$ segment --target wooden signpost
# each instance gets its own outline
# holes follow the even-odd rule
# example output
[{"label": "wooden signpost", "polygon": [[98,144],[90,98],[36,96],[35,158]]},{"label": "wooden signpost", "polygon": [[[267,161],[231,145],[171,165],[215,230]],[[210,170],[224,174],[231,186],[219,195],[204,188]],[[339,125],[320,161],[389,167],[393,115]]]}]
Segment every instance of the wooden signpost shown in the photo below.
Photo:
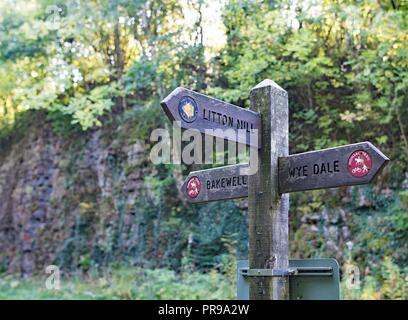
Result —
[{"label": "wooden signpost", "polygon": [[[258,113],[219,100],[181,87],[179,87],[172,92],[161,102],[161,106],[171,121],[174,121],[184,129],[194,129],[198,130],[202,133],[211,135],[216,137],[257,147],[259,146],[258,140],[254,141],[250,139],[251,130],[255,129],[259,130],[260,122],[260,117]],[[226,135],[225,129],[235,134],[230,135]]]},{"label": "wooden signpost", "polygon": [[[386,156],[369,142],[363,142],[344,146],[292,155],[288,155],[288,93],[272,80],[264,80],[250,91],[251,110],[247,110],[184,88],[176,88],[161,104],[169,119],[177,122],[183,129],[196,129],[203,133],[249,145],[258,156],[257,169],[254,174],[248,176],[241,174],[247,164],[235,165],[191,172],[182,186],[182,191],[189,202],[201,202],[248,197],[249,225],[249,266],[245,270],[245,275],[249,280],[249,299],[289,299],[289,292],[289,276],[294,276],[303,266],[314,262],[303,262],[298,269],[290,267],[288,253],[288,213],[290,192],[364,184],[370,183],[389,160]],[[228,138],[222,131],[213,129],[232,129],[236,134]],[[254,141],[249,137],[255,128],[260,136]],[[315,272],[329,267],[317,267],[313,265]],[[237,133],[244,128],[245,135]],[[338,276],[334,282],[338,285]]]},{"label": "wooden signpost", "polygon": [[[289,149],[288,138],[289,134],[288,129],[289,116],[287,92],[271,80],[264,80],[251,90],[250,97],[251,109],[257,111],[262,115],[261,130],[261,138],[262,148],[258,150],[258,169],[255,174],[249,177],[248,209],[249,213],[249,269],[269,269],[285,273],[289,266],[288,247],[288,220],[289,194],[280,195],[278,191],[278,157],[287,156]],[[249,295],[250,299],[263,300],[281,300],[288,299],[289,294],[287,277],[274,277],[258,277],[251,279]]]}]

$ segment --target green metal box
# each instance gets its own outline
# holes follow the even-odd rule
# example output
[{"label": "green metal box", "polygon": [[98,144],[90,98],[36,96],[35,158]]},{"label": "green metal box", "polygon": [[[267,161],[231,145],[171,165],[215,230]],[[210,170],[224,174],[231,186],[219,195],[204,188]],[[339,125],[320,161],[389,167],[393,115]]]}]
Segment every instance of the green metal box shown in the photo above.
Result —
[{"label": "green metal box", "polygon": [[[301,260],[295,259],[293,260],[289,260],[289,267],[296,270],[295,274],[289,276],[289,295],[291,300],[340,300],[339,275],[339,265],[335,259],[309,259]],[[243,270],[248,269],[248,260],[239,260],[237,266],[237,299],[244,300],[249,299],[249,282],[247,277],[243,275]]]}]

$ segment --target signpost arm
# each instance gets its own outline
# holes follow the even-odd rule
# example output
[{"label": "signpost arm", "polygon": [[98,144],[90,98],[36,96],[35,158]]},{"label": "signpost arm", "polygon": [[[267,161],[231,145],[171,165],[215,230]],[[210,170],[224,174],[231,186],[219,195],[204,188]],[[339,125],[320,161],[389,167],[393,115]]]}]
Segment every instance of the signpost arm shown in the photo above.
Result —
[{"label": "signpost arm", "polygon": [[[278,157],[288,156],[288,93],[271,80],[264,80],[251,90],[250,101],[252,110],[258,112],[261,116],[261,145],[258,151],[258,170],[254,175],[250,175],[248,180],[249,196],[249,269],[275,269],[286,270],[288,266],[288,218],[289,198],[288,194],[278,194]],[[251,278],[249,299],[270,300],[268,299],[279,300],[288,299],[289,294],[287,277],[259,277]]]}]

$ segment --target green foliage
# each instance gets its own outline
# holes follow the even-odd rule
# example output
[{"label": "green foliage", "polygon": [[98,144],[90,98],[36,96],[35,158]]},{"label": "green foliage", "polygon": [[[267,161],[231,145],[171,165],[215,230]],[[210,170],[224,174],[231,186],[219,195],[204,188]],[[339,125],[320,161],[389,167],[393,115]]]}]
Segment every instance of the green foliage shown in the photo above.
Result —
[{"label": "green foliage", "polygon": [[[227,39],[225,46],[209,61],[206,56],[210,47],[203,39],[200,0],[187,1],[190,10],[198,14],[197,21],[186,23],[181,2],[175,0],[121,1],[96,0],[87,2],[38,0],[28,2],[5,0],[0,5],[0,149],[29,131],[41,130],[34,115],[46,113],[56,132],[66,138],[87,137],[82,131],[104,126],[104,138],[110,152],[106,159],[113,182],[111,198],[98,199],[97,181],[91,169],[78,172],[77,160],[82,158],[81,143],[72,143],[65,179],[67,195],[62,204],[64,213],[69,214],[80,204],[70,233],[61,242],[55,261],[66,271],[87,273],[110,266],[115,260],[138,266],[168,268],[185,271],[180,274],[167,270],[117,269],[112,274],[72,280],[63,293],[51,293],[42,288],[34,294],[40,298],[232,298],[231,279],[235,278],[234,261],[247,255],[247,213],[232,201],[189,206],[179,200],[174,165],[153,166],[149,163],[129,164],[120,148],[140,141],[148,145],[151,130],[167,123],[159,105],[160,99],[177,86],[185,86],[248,108],[250,88],[265,78],[271,78],[289,92],[291,153],[335,146],[365,140],[371,140],[393,160],[378,178],[376,188],[352,188],[352,197],[343,190],[291,194],[291,254],[303,258],[339,255],[343,262],[357,264],[362,272],[362,287],[354,292],[346,292],[346,298],[406,298],[406,267],[408,260],[408,193],[401,189],[408,162],[408,6],[402,1],[347,0],[314,2],[230,0],[225,3],[223,18]],[[154,173],[146,178],[134,205],[127,204],[122,177],[142,168]],[[0,297],[32,297],[30,290],[39,283],[5,278],[0,284]],[[339,230],[346,226],[351,233],[352,250],[347,251],[342,238],[332,240],[325,235],[329,226]],[[311,214],[323,216],[323,211],[329,216],[305,222]],[[338,244],[338,251],[329,248],[329,239]],[[5,269],[8,261],[0,261],[0,270]],[[98,234],[98,241],[91,241],[93,234]],[[337,218],[343,212],[346,218]]]},{"label": "green foliage", "polygon": [[[88,2],[36,0],[25,6],[25,1],[4,1],[0,6],[0,36],[2,40],[0,46],[0,129],[13,126],[16,114],[29,110],[41,110],[65,115],[74,127],[77,123],[84,131],[102,125],[103,115],[121,112],[129,108],[137,101],[156,101],[180,82],[190,86],[197,83],[196,88],[202,87],[206,69],[203,61],[204,53],[203,47],[195,43],[187,43],[184,36],[187,31],[194,35],[198,30],[191,30],[182,22],[183,16],[179,2],[175,0],[151,1],[113,1],[101,0]],[[196,7],[189,5],[194,12]]]},{"label": "green foliage", "polygon": [[348,287],[343,279],[342,285],[341,283],[343,299],[361,299],[368,300],[391,299],[408,300],[408,268],[402,269],[397,266],[389,257],[385,257],[380,265],[379,272],[373,275],[365,275],[361,282],[354,287]]},{"label": "green foliage", "polygon": [[124,79],[125,87],[126,92],[132,93],[136,89],[141,99],[146,100],[154,95],[157,90],[155,86],[155,80],[157,76],[157,70],[155,65],[151,61],[147,61],[141,60],[142,61],[135,62],[129,69]]},{"label": "green foliage", "polygon": [[353,259],[358,262],[361,268],[374,269],[376,273],[384,257],[389,257],[395,263],[404,267],[408,262],[408,235],[406,231],[408,228],[408,211],[402,207],[399,197],[393,198],[377,195],[371,192],[371,188],[365,188],[367,200],[377,207],[365,207],[361,208],[355,207],[352,209],[355,214],[353,217],[353,234],[355,234],[355,244],[353,248]]},{"label": "green foliage", "polygon": [[[352,188],[351,197],[347,196],[339,197],[339,192],[332,192],[325,190],[306,193],[294,193],[291,198],[290,248],[292,257],[301,258],[337,257],[344,272],[350,266],[356,266],[360,271],[360,287],[347,287],[347,275],[342,273],[342,286],[343,298],[350,299],[406,299],[407,294],[408,232],[408,212],[406,204],[406,190],[396,194],[377,194],[372,186]],[[344,228],[350,230],[351,237],[340,235]],[[327,244],[331,241],[336,245],[335,249]],[[330,235],[330,228],[334,229],[334,233]]]},{"label": "green foliage", "polygon": [[55,111],[53,112],[49,112],[47,115],[47,119],[51,121],[53,128],[54,132],[63,137],[67,138],[73,135],[73,134],[81,132],[81,127],[78,125],[74,125],[71,121],[71,119],[64,114],[59,111]]},{"label": "green foliage", "polygon": [[248,236],[246,216],[238,210],[235,204],[231,200],[226,202],[218,202],[201,205],[197,213],[197,222],[191,246],[191,256],[192,262],[198,269],[210,269],[220,264],[225,259],[225,255],[234,248],[236,253],[232,255],[238,258],[247,256],[247,242]]},{"label": "green foliage", "polygon": [[318,10],[313,3],[284,1],[274,4],[255,4],[249,1],[230,1],[224,12],[224,22],[227,28],[228,42],[221,56],[221,67],[217,68],[216,87],[209,88],[209,92],[227,100],[243,105],[248,105],[248,93],[253,86],[266,78],[271,78],[289,91],[291,118],[291,143],[293,152],[333,146],[365,139],[375,141],[382,149],[386,149],[393,158],[406,159],[408,154],[407,131],[407,91],[408,71],[406,57],[408,53],[407,28],[408,24],[406,6],[398,5],[395,9],[382,6],[380,2],[366,1],[320,1]]},{"label": "green foliage", "polygon": [[122,120],[122,124],[126,130],[123,130],[119,133],[124,135],[120,137],[120,141],[130,143],[134,143],[137,141],[143,141],[149,143],[152,130],[159,128],[164,126],[164,119],[163,115],[157,112],[157,107],[160,101],[156,100],[155,101],[144,106],[137,106],[130,110],[126,111],[123,115]]}]

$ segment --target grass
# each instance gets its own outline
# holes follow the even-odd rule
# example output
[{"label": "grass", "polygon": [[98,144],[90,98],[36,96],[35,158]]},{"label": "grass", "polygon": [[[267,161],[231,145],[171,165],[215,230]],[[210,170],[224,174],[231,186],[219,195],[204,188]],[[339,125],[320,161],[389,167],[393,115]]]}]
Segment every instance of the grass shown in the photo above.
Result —
[{"label": "grass", "polygon": [[[213,271],[206,273],[187,271],[179,273],[166,269],[148,269],[124,267],[117,267],[100,273],[92,272],[79,276],[62,277],[59,290],[47,289],[46,285],[47,277],[51,276],[47,274],[26,279],[19,278],[14,275],[0,275],[0,300],[8,299],[13,300],[71,299],[80,300],[109,300],[124,299],[130,300],[159,299],[179,300],[188,299],[236,299],[236,293],[235,272],[232,267],[224,273]],[[359,287],[348,288],[344,276],[341,283],[341,299],[408,299],[408,275],[386,259],[381,269],[382,279],[377,279],[373,276],[364,276]]]},{"label": "grass", "polygon": [[35,299],[76,299],[80,300],[131,299],[235,299],[235,286],[226,275],[212,271],[206,274],[195,272],[186,272],[179,275],[173,271],[165,269],[146,270],[139,268],[119,268],[101,275],[96,274],[83,276],[73,276],[61,279],[60,290],[46,288],[46,281],[48,274],[43,277],[35,277],[27,279],[20,279],[13,276],[6,276],[0,277],[0,299],[30,300]]}]

